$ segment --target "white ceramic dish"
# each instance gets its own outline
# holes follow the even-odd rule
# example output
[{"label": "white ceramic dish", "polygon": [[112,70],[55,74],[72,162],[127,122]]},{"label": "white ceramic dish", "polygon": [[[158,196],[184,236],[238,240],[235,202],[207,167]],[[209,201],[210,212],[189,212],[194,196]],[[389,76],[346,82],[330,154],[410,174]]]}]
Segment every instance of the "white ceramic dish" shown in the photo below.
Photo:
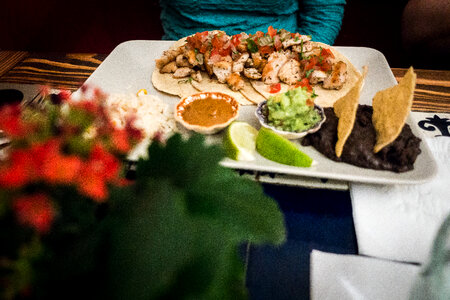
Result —
[{"label": "white ceramic dish", "polygon": [[[225,94],[217,92],[202,92],[204,93],[199,93],[185,97],[181,101],[175,105],[174,114],[175,120],[182,124],[186,128],[202,134],[213,134],[218,132],[225,128],[239,116],[239,110],[240,106],[238,102],[232,96]],[[200,101],[209,97],[221,100],[229,103],[233,110],[234,114],[225,122],[208,126],[203,126],[196,124],[192,124],[185,121],[183,117],[183,113],[188,105],[194,101]]]},{"label": "white ceramic dish", "polygon": [[[224,166],[238,169],[277,173],[356,182],[383,184],[416,184],[425,182],[433,178],[437,171],[437,166],[426,143],[422,140],[421,147],[422,152],[418,157],[414,165],[414,170],[402,173],[366,169],[330,160],[311,147],[303,147],[297,142],[299,148],[314,159],[318,163],[314,166],[309,168],[302,168],[284,165],[270,161],[256,154],[256,160],[243,162],[225,159],[220,163]],[[160,56],[164,50],[168,49],[173,41],[155,41],[135,40],[119,44],[88,79],[85,83],[101,88],[104,92],[111,93],[136,92],[144,87],[151,94],[156,95],[165,101],[172,107],[180,100],[178,97],[161,93],[153,88],[151,81],[151,75],[155,66],[154,60]],[[375,49],[360,47],[335,47],[342,53],[347,56],[356,67],[361,70],[363,66],[367,65],[369,69],[360,98],[360,104],[371,104],[373,97],[377,91],[390,87],[397,83],[383,54]],[[258,129],[260,124],[254,114],[256,106],[241,106],[238,120],[247,122]],[[417,124],[413,123],[411,118],[408,118],[408,123],[416,136],[422,136]],[[209,136],[212,142],[221,142],[220,134]]]},{"label": "white ceramic dish", "polygon": [[300,132],[294,132],[279,130],[272,126],[268,124],[267,120],[267,116],[265,116],[263,110],[265,109],[267,101],[263,101],[258,104],[255,111],[255,115],[260,123],[260,125],[267,128],[272,130],[281,136],[291,140],[299,139],[307,135],[318,131],[326,120],[326,116],[322,107],[315,105],[316,112],[318,112],[322,119],[311,128]]}]

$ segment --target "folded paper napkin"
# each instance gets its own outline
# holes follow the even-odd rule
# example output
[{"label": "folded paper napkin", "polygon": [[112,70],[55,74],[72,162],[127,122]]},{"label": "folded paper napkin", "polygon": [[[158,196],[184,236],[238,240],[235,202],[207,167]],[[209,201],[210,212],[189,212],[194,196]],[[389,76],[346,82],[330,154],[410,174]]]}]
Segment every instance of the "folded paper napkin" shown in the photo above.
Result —
[{"label": "folded paper napkin", "polygon": [[359,253],[365,255],[400,261],[423,263],[427,259],[435,236],[439,227],[445,218],[450,212],[450,137],[448,130],[450,123],[450,114],[436,114],[412,113],[412,118],[423,131],[423,139],[428,145],[438,165],[438,174],[432,181],[418,185],[381,185],[351,184],[350,191],[352,201],[354,221]]},{"label": "folded paper napkin", "polygon": [[310,265],[310,291],[311,299],[377,299],[381,300],[386,299],[408,299],[420,268],[415,265],[388,261],[361,256],[351,255],[344,255],[328,253],[313,250],[311,254]]}]

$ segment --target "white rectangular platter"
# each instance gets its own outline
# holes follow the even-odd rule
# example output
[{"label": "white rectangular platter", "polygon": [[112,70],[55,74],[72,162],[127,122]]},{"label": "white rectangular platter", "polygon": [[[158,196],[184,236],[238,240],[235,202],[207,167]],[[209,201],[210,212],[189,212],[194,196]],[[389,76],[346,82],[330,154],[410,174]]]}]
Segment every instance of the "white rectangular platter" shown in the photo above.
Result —
[{"label": "white rectangular platter", "polygon": [[[398,173],[361,168],[344,163],[335,162],[327,158],[311,147],[303,147],[297,142],[298,147],[316,161],[315,165],[309,168],[303,168],[284,165],[270,161],[257,154],[254,161],[236,161],[229,159],[224,159],[221,164],[229,168],[277,173],[305,177],[380,184],[416,184],[425,182],[433,178],[437,171],[437,166],[429,149],[423,140],[420,147],[422,152],[418,157],[411,172]],[[146,89],[149,93],[157,96],[172,107],[180,100],[178,97],[159,92],[152,87],[151,76],[155,66],[154,60],[161,56],[162,52],[168,49],[173,42],[169,41],[157,41],[135,40],[125,42],[117,46],[88,79],[85,84],[98,87],[107,93],[135,93],[141,89]],[[360,71],[365,64],[369,69],[361,95],[360,104],[366,104],[371,105],[372,99],[377,91],[393,86],[397,83],[385,58],[381,52],[370,48],[356,47],[336,47],[336,49],[346,56]],[[259,124],[254,114],[255,106],[242,106],[239,119],[259,128]],[[416,136],[423,137],[417,125],[408,117],[408,123]],[[219,142],[222,134],[216,134],[208,139]]]}]

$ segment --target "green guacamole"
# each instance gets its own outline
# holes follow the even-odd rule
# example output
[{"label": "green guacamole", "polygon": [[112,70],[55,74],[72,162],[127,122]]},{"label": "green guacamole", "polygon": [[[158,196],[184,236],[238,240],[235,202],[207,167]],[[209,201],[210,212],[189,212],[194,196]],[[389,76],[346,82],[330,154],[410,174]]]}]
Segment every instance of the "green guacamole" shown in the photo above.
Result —
[{"label": "green guacamole", "polygon": [[303,88],[300,87],[295,89],[290,90],[285,93],[278,94],[270,97],[267,101],[267,119],[269,124],[279,130],[294,132],[299,132],[307,130],[312,127],[321,120],[321,116],[319,114],[314,108],[314,106],[307,105],[307,100],[311,98],[311,95]]}]

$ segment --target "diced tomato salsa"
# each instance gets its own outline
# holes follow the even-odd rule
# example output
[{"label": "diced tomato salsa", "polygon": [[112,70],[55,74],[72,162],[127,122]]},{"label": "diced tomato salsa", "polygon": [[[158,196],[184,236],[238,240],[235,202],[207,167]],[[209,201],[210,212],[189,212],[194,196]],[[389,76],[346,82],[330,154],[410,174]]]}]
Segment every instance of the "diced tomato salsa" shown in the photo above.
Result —
[{"label": "diced tomato salsa", "polygon": [[201,53],[205,53],[207,49],[207,47],[204,41],[207,37],[208,35],[208,31],[203,31],[205,32],[198,32],[194,35],[187,38],[187,41],[188,45],[194,49],[196,49]]},{"label": "diced tomato salsa", "polygon": [[281,89],[281,84],[279,83],[274,84],[270,85],[270,93],[278,93]]},{"label": "diced tomato salsa", "polygon": [[309,82],[309,79],[308,78],[304,78],[298,82],[297,83],[295,86],[295,88],[300,87],[306,87],[308,92],[312,92],[313,91],[312,87]]},{"label": "diced tomato salsa", "polygon": [[272,38],[277,34],[277,30],[272,27],[274,26],[269,26],[268,29],[268,33]]},{"label": "diced tomato salsa", "polygon": [[231,40],[231,42],[235,47],[239,45],[241,42],[241,36],[242,38],[241,34],[237,34],[233,36]]}]

